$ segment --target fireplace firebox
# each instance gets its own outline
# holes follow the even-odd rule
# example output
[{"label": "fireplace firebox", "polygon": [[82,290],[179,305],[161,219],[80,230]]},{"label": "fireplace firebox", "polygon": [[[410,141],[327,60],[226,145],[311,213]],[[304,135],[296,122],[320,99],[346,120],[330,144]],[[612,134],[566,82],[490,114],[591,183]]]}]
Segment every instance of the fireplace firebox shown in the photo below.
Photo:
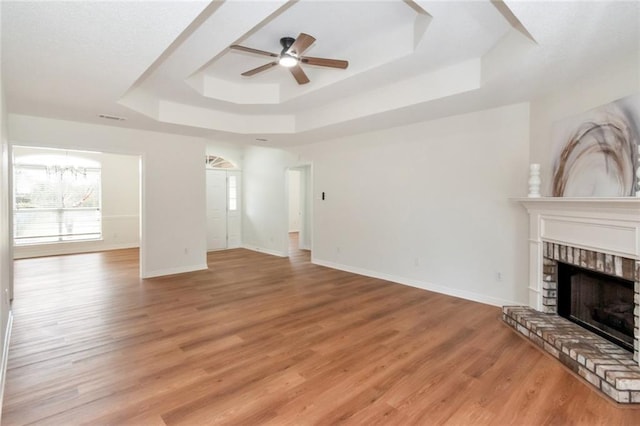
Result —
[{"label": "fireplace firebox", "polygon": [[601,336],[627,350],[633,353],[634,349],[634,282],[562,262],[558,262],[557,277],[558,282],[557,307],[558,314]]}]

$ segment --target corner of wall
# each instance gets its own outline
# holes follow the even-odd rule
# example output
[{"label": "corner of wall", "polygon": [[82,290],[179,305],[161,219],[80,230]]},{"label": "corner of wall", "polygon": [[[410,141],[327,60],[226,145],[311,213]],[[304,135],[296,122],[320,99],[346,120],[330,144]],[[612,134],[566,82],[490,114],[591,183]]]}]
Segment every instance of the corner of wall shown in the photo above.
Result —
[{"label": "corner of wall", "polygon": [[[13,277],[11,218],[10,213],[11,209],[10,186],[10,158],[8,136],[7,110],[5,104],[4,87],[0,69],[0,191],[0,328],[0,341],[2,345],[0,352],[2,356],[0,363],[0,419],[8,357],[9,343],[12,325],[12,316],[10,302],[13,290],[12,285]],[[1,17],[2,4],[0,4],[0,15]]]},{"label": "corner of wall", "polygon": [[288,257],[288,252],[284,252],[276,250],[273,250],[253,245],[249,244],[242,244],[242,248],[253,251],[257,252],[271,255],[279,257]]}]

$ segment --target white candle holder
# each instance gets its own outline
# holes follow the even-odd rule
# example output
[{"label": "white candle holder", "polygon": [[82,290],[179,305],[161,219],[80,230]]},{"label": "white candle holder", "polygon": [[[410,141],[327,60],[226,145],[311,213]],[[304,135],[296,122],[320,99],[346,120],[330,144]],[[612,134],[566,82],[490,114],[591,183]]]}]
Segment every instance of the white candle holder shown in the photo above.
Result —
[{"label": "white candle holder", "polygon": [[638,167],[636,171],[637,184],[636,185],[636,194],[635,192],[636,197],[640,197],[640,144],[639,146],[638,144],[637,149]]},{"label": "white candle holder", "polygon": [[540,164],[535,163],[530,165],[530,170],[528,183],[529,185],[529,191],[528,198],[540,198],[540,187],[541,183],[540,172]]}]

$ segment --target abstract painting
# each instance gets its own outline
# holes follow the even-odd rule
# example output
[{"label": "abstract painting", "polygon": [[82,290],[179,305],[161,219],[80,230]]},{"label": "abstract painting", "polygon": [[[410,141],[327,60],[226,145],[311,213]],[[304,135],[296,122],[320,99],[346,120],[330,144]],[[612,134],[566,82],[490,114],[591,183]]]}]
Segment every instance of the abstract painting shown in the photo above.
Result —
[{"label": "abstract painting", "polygon": [[635,196],[640,189],[638,182],[640,131],[640,93],[610,103],[556,124],[553,131],[554,152],[553,163],[552,193],[554,197],[610,197]]}]

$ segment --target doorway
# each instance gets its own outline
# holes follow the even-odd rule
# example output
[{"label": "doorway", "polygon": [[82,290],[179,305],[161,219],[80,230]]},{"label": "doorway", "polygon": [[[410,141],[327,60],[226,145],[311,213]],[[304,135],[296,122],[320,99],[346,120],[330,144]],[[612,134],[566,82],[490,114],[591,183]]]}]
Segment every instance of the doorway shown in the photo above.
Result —
[{"label": "doorway", "polygon": [[311,180],[311,165],[305,165],[287,169],[288,218],[288,229],[290,245],[290,251],[299,249],[306,250],[311,250],[312,245],[311,218],[312,213]]},{"label": "doorway", "polygon": [[14,259],[81,253],[140,247],[141,173],[141,156],[131,155],[13,145],[12,150],[12,210],[13,254]]},{"label": "doorway", "polygon": [[105,152],[81,151],[57,148],[11,145],[10,188],[11,206],[9,211],[11,238],[11,257],[14,261],[11,265],[10,300],[14,300],[14,286],[30,286],[29,277],[13,273],[16,263],[22,259],[39,258],[38,262],[46,263],[51,258],[61,255],[73,255],[88,254],[84,257],[62,258],[55,259],[71,264],[77,259],[101,259],[102,253],[130,248],[142,276],[142,252],[141,232],[142,156],[133,154],[118,154]]}]

